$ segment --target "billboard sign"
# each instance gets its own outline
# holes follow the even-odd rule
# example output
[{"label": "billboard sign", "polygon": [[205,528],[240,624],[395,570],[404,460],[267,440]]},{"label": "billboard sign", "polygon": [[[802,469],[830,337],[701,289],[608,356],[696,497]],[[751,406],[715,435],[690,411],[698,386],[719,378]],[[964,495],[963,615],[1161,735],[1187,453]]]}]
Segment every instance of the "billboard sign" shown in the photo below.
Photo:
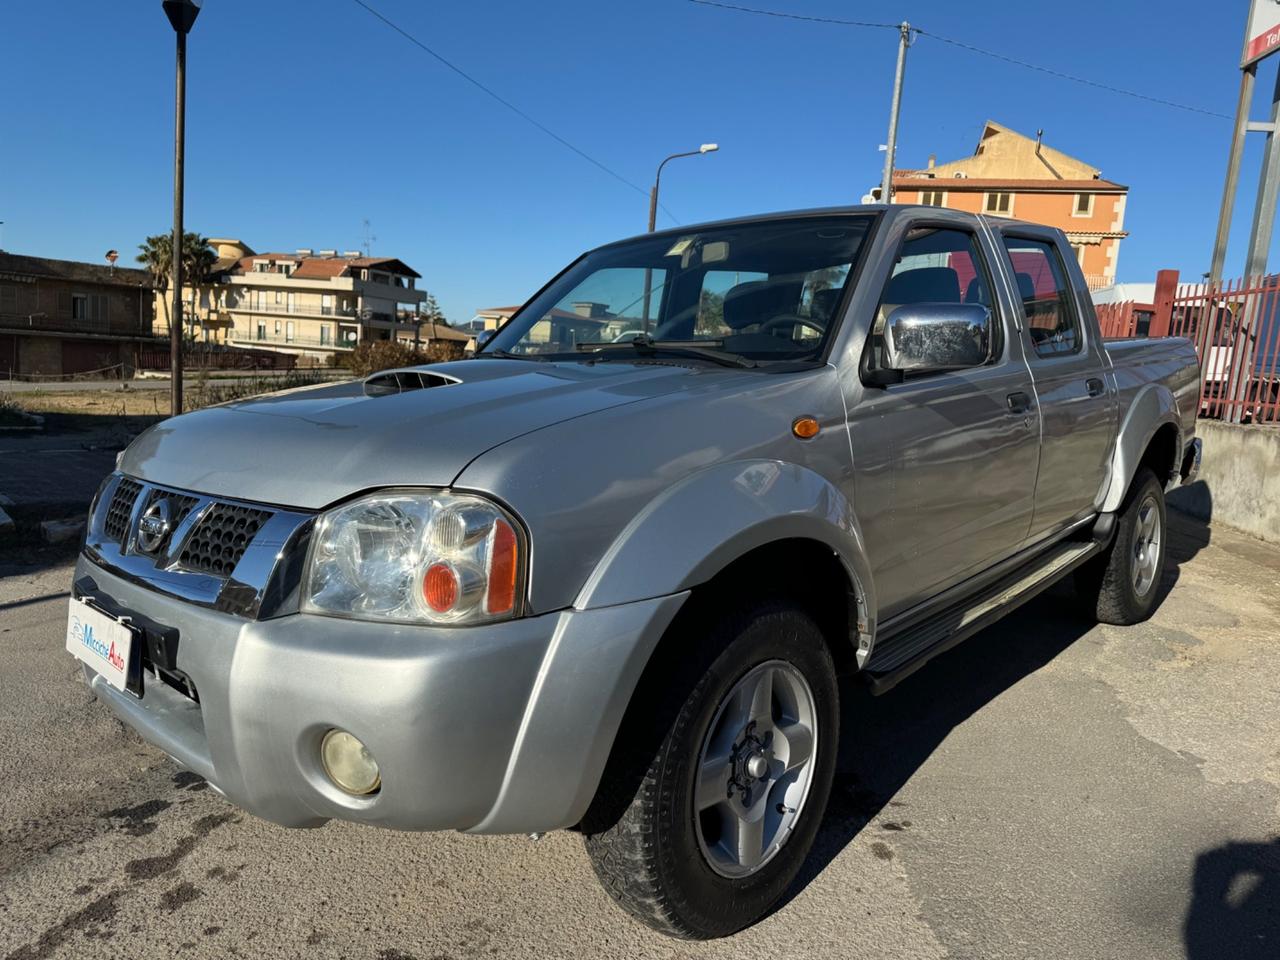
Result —
[{"label": "billboard sign", "polygon": [[1280,49],[1280,0],[1252,0],[1241,65],[1242,69]]}]

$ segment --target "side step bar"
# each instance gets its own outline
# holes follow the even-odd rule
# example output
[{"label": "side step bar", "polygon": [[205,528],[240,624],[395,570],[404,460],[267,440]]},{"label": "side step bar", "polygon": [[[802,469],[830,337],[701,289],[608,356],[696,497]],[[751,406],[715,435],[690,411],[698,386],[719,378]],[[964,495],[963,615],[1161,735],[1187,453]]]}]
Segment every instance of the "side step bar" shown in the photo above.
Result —
[{"label": "side step bar", "polygon": [[1006,614],[1037,595],[1102,551],[1107,541],[1063,541],[1035,559],[975,594],[907,627],[901,632],[879,640],[863,675],[875,695],[883,694],[935,657],[1002,618]]}]

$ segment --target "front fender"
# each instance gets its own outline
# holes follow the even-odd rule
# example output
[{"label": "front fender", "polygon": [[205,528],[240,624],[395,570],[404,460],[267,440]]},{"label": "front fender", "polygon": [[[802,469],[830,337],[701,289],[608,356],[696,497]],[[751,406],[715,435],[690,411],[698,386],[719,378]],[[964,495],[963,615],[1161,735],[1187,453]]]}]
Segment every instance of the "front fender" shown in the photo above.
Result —
[{"label": "front fender", "polygon": [[1140,388],[1120,425],[1117,440],[1110,465],[1109,480],[1099,510],[1106,513],[1118,510],[1144,452],[1157,431],[1166,424],[1172,424],[1178,431],[1175,458],[1181,454],[1183,435],[1182,423],[1173,393],[1164,384],[1152,383]]},{"label": "front fender", "polygon": [[840,490],[817,473],[796,464],[767,459],[721,463],[692,474],[651,501],[618,535],[580,591],[574,605],[578,609],[606,606],[681,592],[708,581],[727,565],[757,547],[785,539],[810,539],[826,545],[838,556],[852,580],[860,605],[861,633],[868,638],[874,635],[875,601],[873,583],[860,529],[852,505]]}]

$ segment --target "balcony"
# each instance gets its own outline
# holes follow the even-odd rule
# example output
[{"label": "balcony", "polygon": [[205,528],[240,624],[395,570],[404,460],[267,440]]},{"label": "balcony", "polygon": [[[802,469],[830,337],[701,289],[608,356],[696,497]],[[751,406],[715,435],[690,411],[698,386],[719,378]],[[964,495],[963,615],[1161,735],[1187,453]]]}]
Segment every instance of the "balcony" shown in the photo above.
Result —
[{"label": "balcony", "polygon": [[268,304],[254,305],[247,303],[228,304],[220,308],[225,311],[258,314],[306,316],[311,317],[334,317],[355,318],[358,313],[355,309],[345,309],[334,306],[311,306],[295,304],[292,308],[287,304]]},{"label": "balcony", "polygon": [[100,336],[151,337],[153,333],[149,323],[144,327],[134,318],[122,321],[118,315],[110,321],[102,319],[75,318],[69,315],[54,315],[39,312],[27,314],[0,313],[0,329],[11,330],[42,331]]},{"label": "balcony", "polygon": [[233,332],[229,336],[230,342],[243,345],[277,348],[318,349],[346,352],[353,349],[357,341],[336,342],[331,339],[295,335],[290,337],[283,334],[245,335]]}]

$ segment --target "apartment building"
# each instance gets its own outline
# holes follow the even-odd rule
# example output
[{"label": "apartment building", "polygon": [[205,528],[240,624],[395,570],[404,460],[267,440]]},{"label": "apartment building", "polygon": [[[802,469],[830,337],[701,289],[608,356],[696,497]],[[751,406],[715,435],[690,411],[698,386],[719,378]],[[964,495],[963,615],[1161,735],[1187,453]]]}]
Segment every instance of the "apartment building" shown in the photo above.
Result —
[{"label": "apartment building", "polygon": [[938,165],[932,156],[924,170],[894,170],[892,203],[918,203],[1015,218],[1057,227],[1065,232],[1092,289],[1114,284],[1121,240],[1129,235],[1123,228],[1128,187],[1102,178],[1099,169],[1044,144],[1039,134],[1034,139],[993,121],[987,121],[972,156]]},{"label": "apartment building", "polygon": [[152,280],[150,274],[142,270],[0,252],[0,380],[14,377],[35,379],[93,372],[103,376],[132,376],[142,347],[161,345],[152,335]]},{"label": "apartment building", "polygon": [[[184,287],[184,313],[188,334],[199,340],[296,354],[301,362],[326,363],[364,341],[393,339],[413,343],[420,342],[421,305],[427,294],[415,286],[422,276],[398,258],[365,256],[357,251],[299,249],[291,253],[256,253],[237,238],[210,239],[218,258],[208,279],[196,289]],[[166,327],[169,310],[157,303],[156,314]]]}]

